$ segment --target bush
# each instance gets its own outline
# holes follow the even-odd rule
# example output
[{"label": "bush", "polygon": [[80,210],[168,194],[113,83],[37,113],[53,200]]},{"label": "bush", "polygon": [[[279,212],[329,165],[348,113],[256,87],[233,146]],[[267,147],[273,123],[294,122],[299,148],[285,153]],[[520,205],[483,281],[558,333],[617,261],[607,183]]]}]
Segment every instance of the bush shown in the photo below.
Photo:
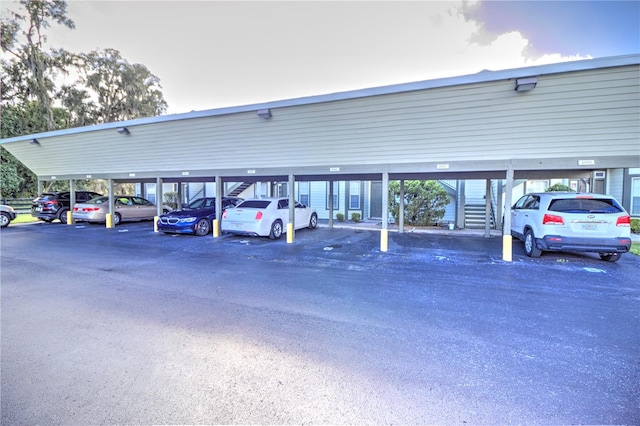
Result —
[{"label": "bush", "polygon": [[357,213],[355,212],[351,214],[351,220],[354,222],[359,222],[361,218],[361,217],[360,213]]},{"label": "bush", "polygon": [[545,192],[576,192],[568,186],[560,183],[556,183],[545,190]]},{"label": "bush", "polygon": [[343,213],[337,213],[336,215],[336,219],[340,222],[344,222],[345,221],[345,217]]},{"label": "bush", "polygon": [[631,232],[634,233],[640,233],[640,219],[636,218],[632,218],[631,221]]},{"label": "bush", "polygon": [[[425,226],[430,226],[444,217],[446,211],[446,207],[450,202],[448,194],[441,184],[435,181],[406,180],[405,184],[404,203],[405,207],[404,211],[405,223],[410,225]],[[399,224],[400,186],[399,181],[391,181],[389,184],[389,209],[395,222]]]}]

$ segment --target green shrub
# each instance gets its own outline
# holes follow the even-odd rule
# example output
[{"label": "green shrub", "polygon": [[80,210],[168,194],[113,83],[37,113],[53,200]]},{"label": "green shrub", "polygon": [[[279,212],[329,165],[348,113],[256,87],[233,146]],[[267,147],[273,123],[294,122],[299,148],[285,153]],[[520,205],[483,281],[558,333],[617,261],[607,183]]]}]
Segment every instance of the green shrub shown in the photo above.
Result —
[{"label": "green shrub", "polygon": [[354,222],[359,222],[361,218],[361,217],[360,213],[354,212],[351,215],[351,220]]},{"label": "green shrub", "polygon": [[638,218],[632,218],[631,221],[631,232],[634,233],[640,233],[640,219]]},{"label": "green shrub", "polygon": [[340,222],[344,222],[345,220],[345,215],[342,213],[337,213],[336,215],[336,219]]},{"label": "green shrub", "polygon": [[[426,226],[430,226],[444,217],[446,211],[446,207],[450,201],[448,193],[439,182],[432,180],[423,181],[417,180],[407,180],[405,182],[404,201],[404,221],[406,225]],[[389,181],[389,210],[394,219],[395,223],[399,223],[400,192],[400,181]]]},{"label": "green shrub", "polygon": [[560,183],[556,183],[545,190],[545,192],[576,192],[568,186]]}]

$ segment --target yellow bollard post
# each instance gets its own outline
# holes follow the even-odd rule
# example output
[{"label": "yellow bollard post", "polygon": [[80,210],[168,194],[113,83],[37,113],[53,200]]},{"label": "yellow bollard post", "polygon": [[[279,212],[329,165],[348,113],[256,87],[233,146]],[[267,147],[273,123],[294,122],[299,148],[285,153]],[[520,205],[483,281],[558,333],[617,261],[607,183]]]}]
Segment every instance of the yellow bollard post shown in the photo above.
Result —
[{"label": "yellow bollard post", "polygon": [[220,230],[219,221],[218,219],[214,219],[212,223],[213,227],[213,236],[214,238],[218,238],[220,235]]},{"label": "yellow bollard post", "polygon": [[159,216],[154,216],[154,232],[159,232],[158,227]]},{"label": "yellow bollard post", "polygon": [[381,237],[380,250],[383,252],[387,252],[388,248],[388,229],[382,229],[381,232]]},{"label": "yellow bollard post", "polygon": [[510,235],[503,235],[503,260],[507,262],[511,262],[512,260],[512,236]]},{"label": "yellow bollard post", "polygon": [[67,221],[67,225],[72,225],[74,224],[73,219],[72,213],[70,210],[66,212]]},{"label": "yellow bollard post", "polygon": [[113,228],[113,214],[109,213],[107,213],[106,216],[106,228],[111,229],[109,228]]},{"label": "yellow bollard post", "polygon": [[293,243],[294,239],[294,234],[293,225],[292,223],[288,223],[287,226],[287,243]]}]

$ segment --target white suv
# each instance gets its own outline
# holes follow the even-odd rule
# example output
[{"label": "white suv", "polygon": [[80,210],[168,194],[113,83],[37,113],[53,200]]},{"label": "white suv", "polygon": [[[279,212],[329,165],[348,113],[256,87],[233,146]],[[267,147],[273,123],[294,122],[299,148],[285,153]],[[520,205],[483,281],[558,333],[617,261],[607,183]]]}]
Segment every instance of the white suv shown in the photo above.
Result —
[{"label": "white suv", "polygon": [[527,256],[539,257],[543,251],[570,251],[599,253],[602,260],[614,262],[618,261],[622,253],[628,252],[631,246],[630,231],[630,216],[618,202],[611,196],[589,193],[545,192],[527,194],[521,197],[514,205],[511,212],[511,234],[524,242],[524,249]]}]

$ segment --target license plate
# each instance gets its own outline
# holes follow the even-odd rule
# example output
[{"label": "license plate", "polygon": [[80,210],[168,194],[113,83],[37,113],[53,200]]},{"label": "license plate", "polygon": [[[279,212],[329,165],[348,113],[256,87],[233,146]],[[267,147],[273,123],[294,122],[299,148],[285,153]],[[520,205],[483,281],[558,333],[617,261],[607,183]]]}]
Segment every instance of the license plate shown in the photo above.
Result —
[{"label": "license plate", "polygon": [[598,226],[595,224],[583,224],[582,227],[583,230],[596,230]]}]

